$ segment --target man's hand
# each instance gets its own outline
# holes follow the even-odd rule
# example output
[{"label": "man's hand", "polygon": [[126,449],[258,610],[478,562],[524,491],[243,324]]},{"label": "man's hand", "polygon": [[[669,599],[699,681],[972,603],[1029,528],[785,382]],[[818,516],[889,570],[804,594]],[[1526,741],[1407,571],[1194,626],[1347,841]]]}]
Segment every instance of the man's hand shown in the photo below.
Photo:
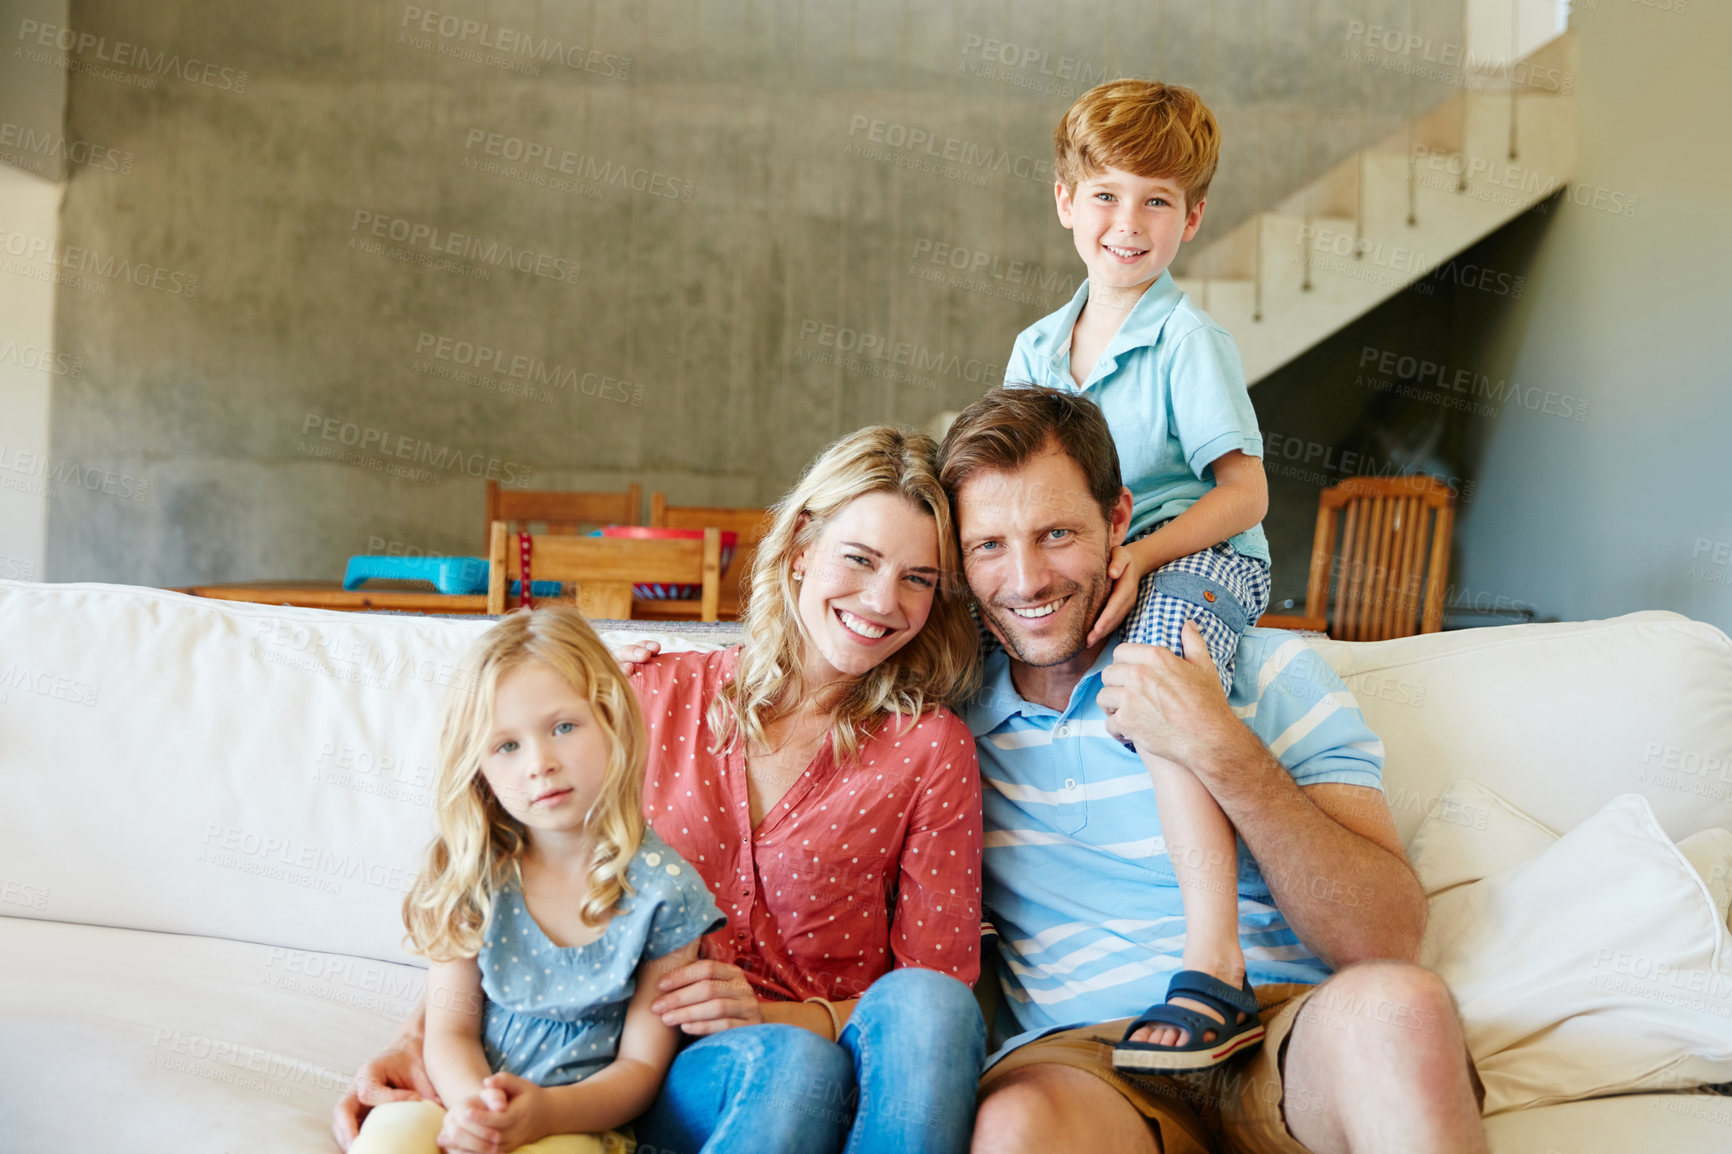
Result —
[{"label": "man's hand", "polygon": [[764,1019],[754,990],[738,967],[711,960],[699,960],[673,971],[660,980],[659,989],[664,992],[650,1006],[651,1011],[659,1015],[664,1025],[677,1026],[688,1035],[709,1035],[740,1026],[762,1023]]},{"label": "man's hand", "polygon": [[627,675],[634,673],[637,665],[646,662],[660,652],[661,646],[659,642],[651,640],[633,644],[623,645],[611,651],[613,657]]},{"label": "man's hand", "polygon": [[1141,580],[1145,573],[1132,550],[1123,545],[1113,547],[1109,560],[1108,576],[1114,584],[1098,618],[1085,641],[1085,646],[1091,646],[1117,628],[1135,605]]},{"label": "man's hand", "polygon": [[437,1103],[441,1102],[423,1064],[420,1038],[400,1041],[358,1069],[347,1092],[333,1110],[332,1132],[341,1149],[346,1152],[357,1135],[366,1114],[372,1107],[392,1102],[424,1099]]},{"label": "man's hand", "polygon": [[1208,647],[1194,621],[1186,621],[1182,630],[1183,659],[1160,646],[1121,643],[1114,652],[1114,662],[1102,672],[1102,688],[1097,699],[1106,717],[1107,730],[1116,738],[1133,742],[1141,754],[1162,757],[1196,771],[1205,756],[1225,745],[1257,741],[1230,710]]}]

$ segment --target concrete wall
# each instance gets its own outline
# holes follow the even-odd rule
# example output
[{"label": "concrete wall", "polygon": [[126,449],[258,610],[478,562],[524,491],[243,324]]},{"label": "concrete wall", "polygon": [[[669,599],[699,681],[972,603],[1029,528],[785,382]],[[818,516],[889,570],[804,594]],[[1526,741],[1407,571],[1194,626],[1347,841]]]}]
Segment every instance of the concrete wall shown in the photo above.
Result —
[{"label": "concrete wall", "polygon": [[[1446,91],[1388,68],[1343,68],[1352,20],[1405,26],[1413,7],[1395,0],[1324,0],[1315,7],[1257,3],[838,3],[595,0],[591,3],[303,3],[79,0],[60,42],[4,67],[73,70],[66,134],[131,154],[129,171],[71,171],[60,228],[85,276],[59,289],[58,345],[87,368],[54,386],[54,453],[104,480],[56,500],[49,519],[48,575],[150,583],[336,576],[350,553],[399,549],[471,552],[481,547],[483,476],[536,487],[661,487],[677,502],[743,504],[773,501],[826,440],[870,420],[917,423],[966,403],[997,376],[1015,332],[1065,300],[1082,269],[1050,209],[1050,129],[1073,96],[1101,77],[1150,73],[1201,86],[1223,121],[1227,145],[1205,229],[1224,229]],[[1419,5],[1417,33],[1459,42],[1461,4]],[[560,58],[527,61],[512,51],[527,39],[560,45]]]},{"label": "concrete wall", "polygon": [[[64,489],[50,465],[50,402],[52,378],[84,370],[74,357],[56,353],[54,331],[55,273],[46,260],[56,241],[62,177],[70,155],[91,159],[89,151],[68,146],[62,130],[65,114],[66,74],[59,69],[0,68],[0,579],[42,579],[46,554],[49,501]],[[0,0],[0,29],[17,28],[27,21],[65,23],[67,0]]]},{"label": "concrete wall", "polygon": [[1485,246],[1486,263],[1525,270],[1527,287],[1519,301],[1472,300],[1461,324],[1461,361],[1489,374],[1588,399],[1588,416],[1580,422],[1538,412],[1513,412],[1477,428],[1477,494],[1457,533],[1461,582],[1496,595],[1536,602],[1548,616],[1582,620],[1649,608],[1669,608],[1732,630],[1732,331],[1726,317],[1732,248],[1723,195],[1732,182],[1732,61],[1732,9],[1714,4],[1599,2],[1572,15],[1580,37],[1581,158],[1574,180],[1552,216],[1500,234]]}]

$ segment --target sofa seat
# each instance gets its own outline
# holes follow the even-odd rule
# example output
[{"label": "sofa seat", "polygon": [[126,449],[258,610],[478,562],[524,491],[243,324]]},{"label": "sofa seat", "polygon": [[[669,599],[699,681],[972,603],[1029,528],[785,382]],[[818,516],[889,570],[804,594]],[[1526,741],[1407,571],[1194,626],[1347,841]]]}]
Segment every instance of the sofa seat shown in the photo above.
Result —
[{"label": "sofa seat", "polygon": [[[0,917],[0,955],[8,958],[8,981],[0,984],[0,1019],[6,1023],[5,1045],[0,1046],[0,1149],[23,1152],[58,1150],[75,1134],[81,1150],[125,1150],[130,1154],[240,1154],[258,1151],[336,1151],[329,1129],[330,1108],[354,1069],[382,1046],[425,987],[425,972],[417,967],[212,938]],[[1666,1154],[1722,1154],[1732,1140],[1732,1099],[1705,1094],[1644,1094],[1510,1112],[1486,1120],[1493,1154],[1547,1151],[1604,1154],[1653,1149],[1652,1136],[1664,1133]]]},{"label": "sofa seat", "polygon": [[257,1154],[272,1151],[336,1152],[329,1115],[355,1068],[384,1045],[425,988],[425,971],[417,967],[212,938],[0,916],[0,957],[6,958],[0,1005],[0,1150],[28,1154],[68,1149],[125,1151],[129,1154]]}]

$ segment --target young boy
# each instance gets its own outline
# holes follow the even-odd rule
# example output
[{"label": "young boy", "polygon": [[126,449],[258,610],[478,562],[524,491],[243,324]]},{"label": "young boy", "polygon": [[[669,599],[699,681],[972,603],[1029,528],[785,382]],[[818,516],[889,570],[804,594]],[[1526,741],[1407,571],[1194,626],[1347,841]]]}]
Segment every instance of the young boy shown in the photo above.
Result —
[{"label": "young boy", "polygon": [[[1056,209],[1089,273],[1070,303],[1020,334],[1007,366],[1006,385],[1032,384],[1083,392],[1102,406],[1135,504],[1126,543],[1114,550],[1109,570],[1114,586],[1086,642],[1093,645],[1125,620],[1124,641],[1162,645],[1179,654],[1184,621],[1198,622],[1224,687],[1230,689],[1239,634],[1261,616],[1269,597],[1269,552],[1260,524],[1268,505],[1261,439],[1236,347],[1229,335],[1176,288],[1167,268],[1181,244],[1196,235],[1218,158],[1219,130],[1211,113],[1190,89],[1148,81],[1118,80],[1090,89],[1067,111],[1055,133]],[[1238,938],[1236,837],[1220,807],[1193,774],[1174,763],[1149,759],[1165,843],[1186,911],[1182,967],[1169,984],[1168,999],[1131,1025],[1113,1058],[1120,1069],[1158,1073],[1205,1069],[1258,1045],[1263,1037]]]}]

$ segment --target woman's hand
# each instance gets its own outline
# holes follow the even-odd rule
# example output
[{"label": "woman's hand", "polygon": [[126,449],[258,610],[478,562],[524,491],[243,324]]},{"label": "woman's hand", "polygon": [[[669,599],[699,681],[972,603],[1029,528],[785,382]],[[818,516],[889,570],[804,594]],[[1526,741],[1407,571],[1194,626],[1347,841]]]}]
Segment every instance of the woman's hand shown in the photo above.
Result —
[{"label": "woman's hand", "polygon": [[425,1099],[439,1104],[440,1100],[423,1063],[421,1041],[417,1038],[401,1040],[359,1068],[353,1078],[348,1091],[333,1110],[333,1134],[340,1148],[346,1151],[357,1135],[366,1113],[373,1107],[392,1102]]},{"label": "woman's hand", "polygon": [[612,655],[619,664],[623,672],[629,675],[636,672],[636,665],[647,661],[660,652],[661,646],[659,642],[651,640],[638,643],[619,646],[612,651]]},{"label": "woman's hand", "polygon": [[650,1006],[651,1011],[659,1015],[664,1025],[678,1028],[689,1035],[706,1035],[745,1025],[761,1024],[764,1020],[755,992],[739,967],[711,960],[699,960],[673,971],[660,980],[658,987],[663,993]]},{"label": "woman's hand", "polygon": [[437,1141],[442,1149],[474,1154],[504,1154],[548,1135],[546,1120],[547,1091],[537,1084],[510,1073],[495,1073],[484,1079],[481,1091],[448,1113]]}]

